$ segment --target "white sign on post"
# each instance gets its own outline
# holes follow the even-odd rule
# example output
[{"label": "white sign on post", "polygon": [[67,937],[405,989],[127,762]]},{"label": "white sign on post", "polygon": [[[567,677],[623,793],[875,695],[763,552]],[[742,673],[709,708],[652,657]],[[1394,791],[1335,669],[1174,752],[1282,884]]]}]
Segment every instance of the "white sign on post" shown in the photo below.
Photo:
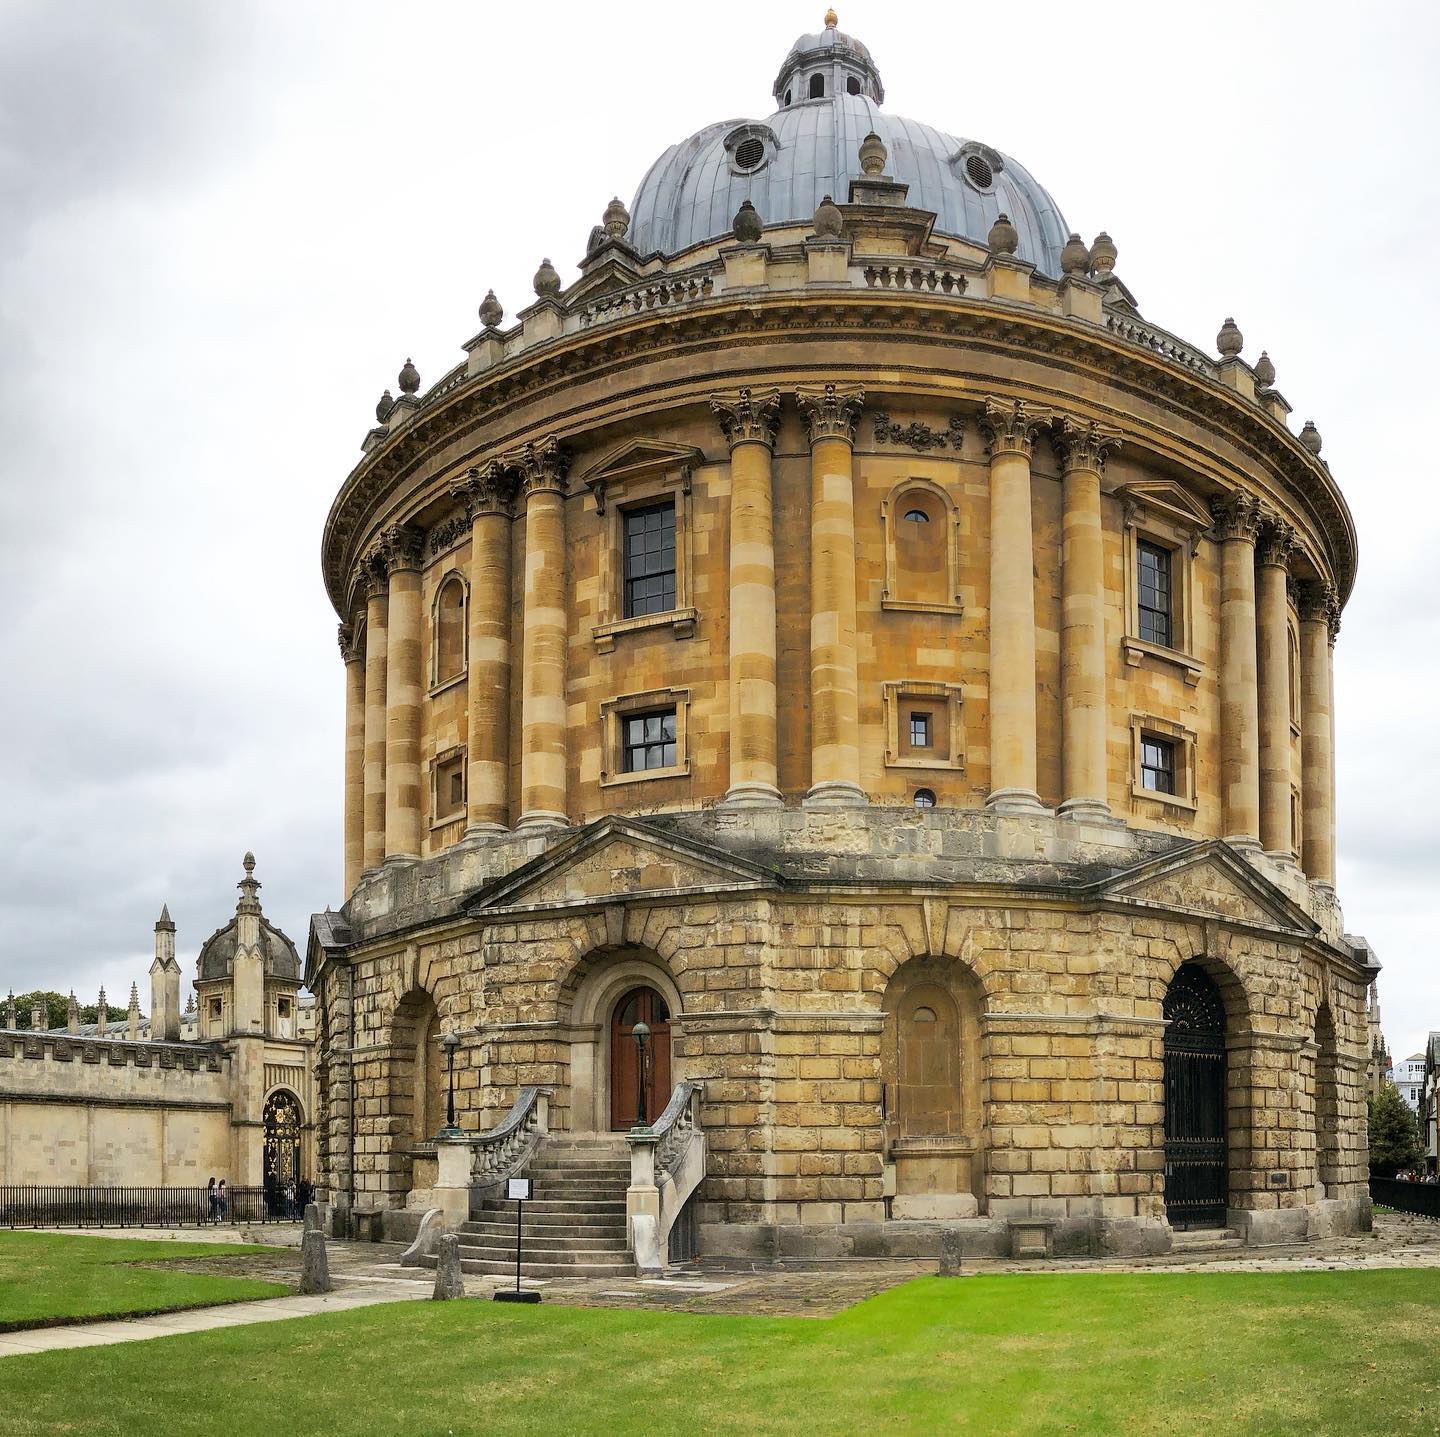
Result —
[{"label": "white sign on post", "polygon": [[507,1200],[518,1201],[530,1200],[531,1196],[532,1183],[530,1178],[510,1178],[507,1182]]}]

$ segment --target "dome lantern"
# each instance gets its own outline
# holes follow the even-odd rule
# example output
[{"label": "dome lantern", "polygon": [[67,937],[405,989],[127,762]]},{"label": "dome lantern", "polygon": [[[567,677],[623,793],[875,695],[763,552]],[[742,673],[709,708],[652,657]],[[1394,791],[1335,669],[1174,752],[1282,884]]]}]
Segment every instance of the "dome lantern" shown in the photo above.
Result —
[{"label": "dome lantern", "polygon": [[825,14],[823,30],[800,36],[792,46],[774,83],[773,94],[778,108],[784,109],[813,100],[828,100],[840,95],[865,96],[877,105],[883,103],[884,93],[879,73],[866,45],[838,29],[838,18],[832,8]]}]

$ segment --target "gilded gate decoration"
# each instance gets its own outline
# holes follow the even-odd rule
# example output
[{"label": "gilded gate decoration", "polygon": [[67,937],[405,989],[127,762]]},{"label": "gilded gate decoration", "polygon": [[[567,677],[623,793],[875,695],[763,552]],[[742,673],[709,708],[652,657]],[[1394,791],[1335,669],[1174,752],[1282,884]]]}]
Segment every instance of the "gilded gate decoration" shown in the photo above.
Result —
[{"label": "gilded gate decoration", "polygon": [[299,1181],[302,1116],[298,1099],[287,1090],[277,1090],[266,1102],[264,1112],[264,1174],[266,1189],[283,1188],[290,1183]]},{"label": "gilded gate decoration", "polygon": [[1169,987],[1162,1009],[1167,1022],[1164,1044],[1165,1117],[1165,1199],[1168,1221],[1177,1228],[1224,1225],[1228,1194],[1226,1127],[1225,1015],[1222,998],[1212,979],[1197,964],[1182,965]]}]

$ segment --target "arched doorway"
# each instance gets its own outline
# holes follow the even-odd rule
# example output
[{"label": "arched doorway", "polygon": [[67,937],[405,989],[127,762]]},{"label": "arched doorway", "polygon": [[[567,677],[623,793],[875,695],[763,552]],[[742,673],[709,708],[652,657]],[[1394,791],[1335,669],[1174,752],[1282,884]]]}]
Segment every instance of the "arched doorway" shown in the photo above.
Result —
[{"label": "arched doorway", "polygon": [[1340,1122],[1337,1036],[1329,1004],[1322,1004],[1317,1011],[1315,1027],[1315,1124],[1317,1201],[1337,1196],[1339,1191],[1341,1159],[1339,1145]]},{"label": "arched doorway", "polygon": [[294,1094],[284,1089],[278,1089],[267,1099],[263,1113],[263,1162],[264,1184],[267,1195],[280,1194],[289,1183],[298,1183],[301,1177],[300,1153],[303,1121],[300,1103]]},{"label": "arched doorway", "polygon": [[[671,1050],[670,1009],[664,997],[649,985],[630,988],[615,1005],[611,1018],[610,1058],[611,1128],[622,1131],[641,1123],[650,1123],[660,1116],[671,1094]],[[651,1030],[644,1049],[644,1070],[642,1074],[639,1048],[634,1035],[636,1025],[643,1022]]]},{"label": "arched doorway", "polygon": [[1222,996],[1213,979],[1196,963],[1186,963],[1176,972],[1162,1004],[1166,1026],[1164,1040],[1165,1147],[1164,1191],[1167,1219],[1173,1228],[1224,1227],[1228,1199],[1225,1008]]}]

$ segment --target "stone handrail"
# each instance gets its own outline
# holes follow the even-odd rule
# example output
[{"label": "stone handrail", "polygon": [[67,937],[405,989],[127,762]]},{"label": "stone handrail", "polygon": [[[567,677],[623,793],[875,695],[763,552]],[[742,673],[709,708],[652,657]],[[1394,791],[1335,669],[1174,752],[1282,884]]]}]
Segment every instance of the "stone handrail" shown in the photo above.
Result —
[{"label": "stone handrail", "polygon": [[657,1275],[669,1265],[669,1235],[684,1206],[705,1176],[707,1147],[698,1112],[703,1090],[701,1084],[687,1081],[677,1084],[664,1111],[652,1126],[632,1128],[627,1135],[631,1156],[631,1179],[627,1194],[627,1227],[631,1249],[640,1275]]},{"label": "stone handrail", "polygon": [[1172,334],[1150,323],[1110,311],[1106,316],[1105,327],[1112,335],[1212,379],[1219,377],[1219,368],[1215,362]]},{"label": "stone handrail", "polygon": [[553,1090],[545,1087],[525,1087],[520,1090],[513,1105],[501,1122],[487,1132],[468,1140],[472,1148],[472,1182],[481,1185],[488,1185],[502,1181],[523,1165],[548,1130],[548,1109]]}]

